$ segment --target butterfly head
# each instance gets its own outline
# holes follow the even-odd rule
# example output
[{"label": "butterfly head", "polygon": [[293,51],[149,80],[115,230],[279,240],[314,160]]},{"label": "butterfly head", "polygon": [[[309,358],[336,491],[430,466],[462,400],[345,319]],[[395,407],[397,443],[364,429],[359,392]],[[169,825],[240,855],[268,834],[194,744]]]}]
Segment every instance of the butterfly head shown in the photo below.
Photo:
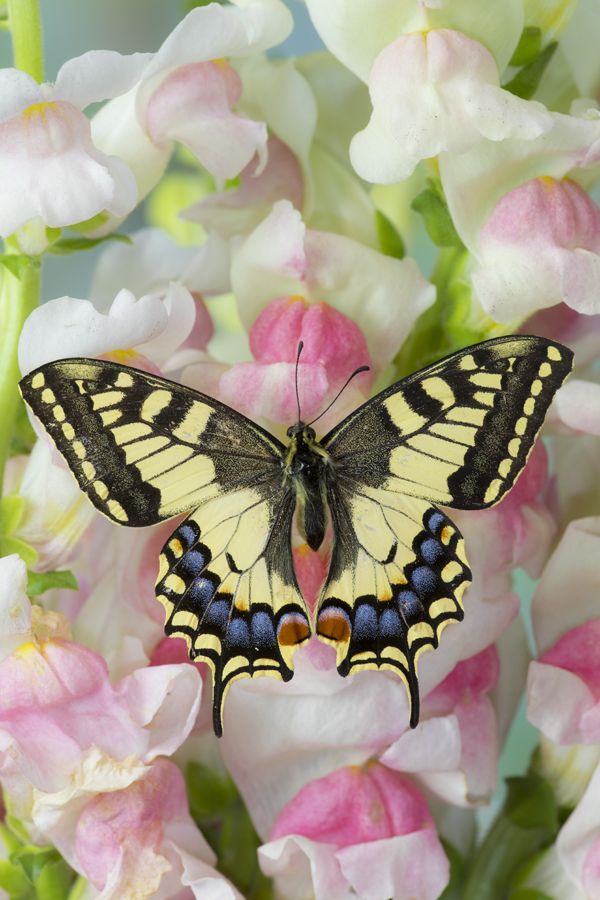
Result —
[{"label": "butterfly head", "polygon": [[313,428],[301,421],[298,421],[298,423],[289,427],[287,430],[287,437],[291,439],[295,438],[297,442],[302,441],[306,443],[310,443],[314,442],[316,438],[316,434]]}]

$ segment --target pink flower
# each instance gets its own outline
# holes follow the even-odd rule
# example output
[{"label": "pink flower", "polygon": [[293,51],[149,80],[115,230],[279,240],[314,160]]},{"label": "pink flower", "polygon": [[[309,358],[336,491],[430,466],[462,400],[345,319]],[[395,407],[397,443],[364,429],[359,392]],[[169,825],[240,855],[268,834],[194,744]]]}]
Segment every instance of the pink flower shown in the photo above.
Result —
[{"label": "pink flower", "polygon": [[381,755],[381,762],[395,770],[412,773],[420,784],[450,804],[465,806],[487,802],[494,789],[496,781],[498,746],[494,708],[488,694],[496,685],[499,674],[499,660],[495,647],[491,647],[459,663],[445,679],[425,697],[422,707],[422,721],[418,729],[406,732]]},{"label": "pink flower", "polygon": [[448,881],[448,865],[424,797],[409,780],[377,764],[365,768],[343,768],[306,785],[280,813],[271,831],[271,841],[259,850],[261,865],[266,874],[274,876],[280,888],[290,898],[306,896],[306,882],[309,878],[316,900],[334,900],[353,893],[365,900],[386,900],[390,897],[409,896],[419,900],[438,897]]},{"label": "pink flower", "polygon": [[193,9],[166,39],[144,68],[134,89],[107,104],[93,118],[92,131],[96,145],[126,161],[135,175],[140,197],[145,196],[162,175],[176,141],[181,142],[220,180],[235,176],[251,161],[257,151],[263,158],[268,133],[265,124],[241,116],[233,111],[242,93],[241,79],[227,60],[260,52],[284,39],[292,28],[291,14],[279,0],[259,0],[250,4],[237,1],[225,7],[215,4]]},{"label": "pink flower", "polygon": [[266,125],[233,114],[232,110],[242,95],[242,81],[235,71],[225,60],[188,63],[173,70],[152,93],[147,91],[145,123],[150,138],[158,146],[176,139],[189,149],[210,172],[220,179],[234,177],[249,163],[258,149],[264,154],[267,137]]},{"label": "pink flower", "polygon": [[[70,798],[53,795],[37,798],[34,807],[34,820],[43,833],[51,838],[69,864],[88,879],[103,900],[119,900],[124,897],[171,899],[175,897],[192,897],[184,888],[184,883],[194,888],[193,896],[204,896],[201,889],[220,900],[232,900],[240,896],[214,868],[215,857],[189,815],[184,781],[180,770],[167,759],[158,759],[145,768],[140,777],[126,786],[94,795],[80,788],[72,790]],[[99,772],[103,764],[101,760],[96,760]]]},{"label": "pink flower", "polygon": [[510,191],[496,204],[480,234],[479,247],[479,268],[472,277],[478,298],[492,317],[499,321],[509,321],[526,313],[561,302],[582,313],[591,314],[600,312],[597,299],[600,285],[600,210],[586,192],[570,179],[537,178],[526,182]]},{"label": "pink flower", "polygon": [[0,771],[7,786],[21,784],[24,779],[41,791],[52,792],[65,788],[72,773],[92,746],[98,748],[115,760],[123,761],[133,757],[150,761],[158,754],[172,752],[185,738],[193,726],[199,706],[200,679],[197,672],[189,666],[168,666],[139,670],[114,687],[110,684],[106,664],[102,658],[86,648],[65,640],[29,640],[0,663],[0,677],[3,687],[0,703]]},{"label": "pink flower", "polygon": [[285,199],[275,204],[270,214],[234,250],[232,257],[231,282],[243,324],[249,332],[259,315],[272,301],[285,297],[302,297],[309,304],[324,303],[352,319],[364,335],[370,357],[378,374],[390,363],[419,315],[433,303],[436,290],[422,276],[414,260],[407,258],[400,260],[384,255],[357,241],[337,234],[306,228],[298,211]]},{"label": "pink flower", "polygon": [[[354,369],[361,365],[371,365],[365,340],[359,328],[351,319],[324,303],[310,305],[301,297],[283,297],[270,303],[259,316],[250,331],[250,347],[257,361],[253,363],[238,363],[222,376],[219,391],[223,399],[252,417],[264,417],[276,422],[290,424],[298,417],[295,389],[295,366],[299,340],[305,343],[298,368],[298,386],[302,419],[306,422],[319,414]],[[345,409],[367,398],[373,375],[365,373],[358,376],[343,397]],[[334,410],[336,421],[342,416],[341,405]]]},{"label": "pink flower", "polygon": [[600,744],[600,619],[593,619],[569,631],[552,647],[531,663],[528,684],[528,718],[549,738],[558,744]]}]

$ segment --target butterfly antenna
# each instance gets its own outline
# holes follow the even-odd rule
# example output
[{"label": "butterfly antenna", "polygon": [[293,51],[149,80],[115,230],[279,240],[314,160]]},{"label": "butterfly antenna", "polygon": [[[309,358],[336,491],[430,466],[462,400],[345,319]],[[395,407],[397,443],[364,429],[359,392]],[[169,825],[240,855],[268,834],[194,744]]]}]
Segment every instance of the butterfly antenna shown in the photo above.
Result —
[{"label": "butterfly antenna", "polygon": [[298,372],[299,362],[300,356],[304,346],[303,341],[300,341],[298,345],[296,362],[295,369],[295,390],[297,403],[298,417],[298,423],[300,423],[301,419],[300,402],[299,398],[298,379]]},{"label": "butterfly antenna", "polygon": [[370,366],[364,365],[355,370],[348,378],[342,387],[327,407],[317,417],[307,424],[311,425],[328,412],[354,377],[359,374],[370,370]]}]

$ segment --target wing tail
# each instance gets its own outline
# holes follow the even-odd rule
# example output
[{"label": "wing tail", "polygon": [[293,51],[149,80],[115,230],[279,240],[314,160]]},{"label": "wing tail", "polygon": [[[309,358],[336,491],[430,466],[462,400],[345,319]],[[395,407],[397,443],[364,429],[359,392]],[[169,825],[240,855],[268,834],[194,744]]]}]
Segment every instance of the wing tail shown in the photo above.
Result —
[{"label": "wing tail", "polygon": [[460,533],[445,515],[425,502],[403,498],[410,515],[385,508],[373,499],[359,501],[343,491],[334,489],[330,502],[334,515],[335,542],[329,576],[321,596],[317,620],[317,634],[320,639],[336,647],[338,671],[344,676],[366,669],[386,669],[394,671],[404,682],[409,700],[411,728],[418,724],[420,709],[417,663],[422,651],[437,647],[440,635],[446,625],[463,619],[462,595],[472,576],[466,562]]}]

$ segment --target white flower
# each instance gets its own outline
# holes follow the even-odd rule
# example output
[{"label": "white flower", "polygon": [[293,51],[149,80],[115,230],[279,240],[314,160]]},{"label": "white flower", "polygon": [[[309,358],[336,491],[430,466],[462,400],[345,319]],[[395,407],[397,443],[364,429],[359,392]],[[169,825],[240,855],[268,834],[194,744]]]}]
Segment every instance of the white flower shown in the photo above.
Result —
[{"label": "white flower", "polygon": [[92,51],[69,61],[59,71],[55,84],[38,84],[27,74],[15,69],[0,70],[0,178],[4,187],[0,212],[0,233],[4,238],[26,224],[39,220],[51,227],[61,227],[83,222],[105,211],[121,218],[135,206],[137,195],[135,180],[126,165],[121,160],[99,151],[92,142],[89,123],[82,110],[91,103],[115,96],[127,90],[135,83],[149,58],[145,53],[125,56],[110,51]]}]

